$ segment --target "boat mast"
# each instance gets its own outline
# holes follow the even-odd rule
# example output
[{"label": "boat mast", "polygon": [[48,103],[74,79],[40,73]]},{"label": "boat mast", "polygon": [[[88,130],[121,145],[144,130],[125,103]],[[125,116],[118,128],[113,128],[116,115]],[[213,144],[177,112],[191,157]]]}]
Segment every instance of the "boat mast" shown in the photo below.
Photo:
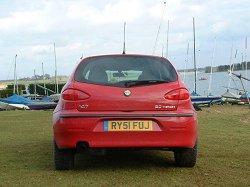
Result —
[{"label": "boat mast", "polygon": [[230,84],[231,86],[232,74],[233,70],[232,65],[232,60],[233,56],[232,58],[233,54],[233,38],[232,40],[232,44],[231,49],[230,60],[229,75],[229,80],[228,85],[227,92],[229,92]]},{"label": "boat mast", "polygon": [[160,23],[158,29],[156,37],[154,46],[153,51],[152,55],[153,54],[154,56],[156,48],[158,40],[159,34],[163,20],[165,12],[166,4],[166,2],[164,2],[164,6],[162,14]]},{"label": "boat mast", "polygon": [[211,87],[212,81],[213,67],[215,53],[217,41],[215,36],[214,42],[214,45],[212,57],[211,64],[210,76],[209,81],[208,96],[211,95]]},{"label": "boat mast", "polygon": [[[245,77],[247,77],[247,69],[248,71],[247,62],[247,37],[246,35],[245,42],[245,64],[246,62],[245,67]],[[246,79],[245,85],[247,89],[247,87],[248,81]]]},{"label": "boat mast", "polygon": [[169,39],[169,21],[168,19],[167,32],[167,39],[166,52],[166,58],[168,58],[168,53]]},{"label": "boat mast", "polygon": [[56,53],[55,42],[54,44],[54,50],[55,64],[55,91],[58,95],[58,85],[57,72],[57,62]]},{"label": "boat mast", "polygon": [[44,70],[43,61],[42,63],[42,68],[43,78],[44,90],[44,94],[47,95],[47,92],[45,82]]},{"label": "boat mast", "polygon": [[17,93],[16,92],[16,65],[17,53],[15,56],[14,72],[14,81],[13,94]]},{"label": "boat mast", "polygon": [[194,45],[193,48],[194,46],[194,52],[193,50],[194,54],[193,56],[194,58],[194,64],[195,78],[194,88],[194,92],[197,93],[197,88],[196,90],[197,84],[197,76],[196,61],[196,52],[195,37],[195,20],[193,16],[193,37],[194,43],[193,41]]},{"label": "boat mast", "polygon": [[34,86],[34,91],[35,101],[36,99],[36,94],[37,90],[36,92],[37,79],[35,71],[35,68],[34,71],[34,79],[35,77]]},{"label": "boat mast", "polygon": [[184,74],[183,79],[184,84],[185,83],[186,75],[186,71],[188,62],[189,48],[189,44],[188,42],[186,56],[185,63]]},{"label": "boat mast", "polygon": [[124,31],[123,36],[124,34],[123,43],[123,53],[121,54],[126,54],[126,34],[125,36],[126,32],[126,22],[124,22]]}]

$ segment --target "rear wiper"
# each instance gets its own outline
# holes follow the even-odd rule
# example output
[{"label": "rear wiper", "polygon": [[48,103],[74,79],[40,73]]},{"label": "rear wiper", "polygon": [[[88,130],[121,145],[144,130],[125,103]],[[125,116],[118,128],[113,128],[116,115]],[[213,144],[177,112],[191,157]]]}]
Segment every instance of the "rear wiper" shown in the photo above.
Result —
[{"label": "rear wiper", "polygon": [[160,84],[164,83],[168,83],[168,81],[160,80],[137,80],[133,81],[128,81],[124,82],[124,86],[127,87],[131,87],[145,85]]}]

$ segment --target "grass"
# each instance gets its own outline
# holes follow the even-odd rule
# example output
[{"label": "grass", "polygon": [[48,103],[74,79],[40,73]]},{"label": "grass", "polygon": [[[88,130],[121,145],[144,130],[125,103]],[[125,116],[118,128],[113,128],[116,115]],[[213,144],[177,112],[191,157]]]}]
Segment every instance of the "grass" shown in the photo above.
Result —
[{"label": "grass", "polygon": [[199,152],[197,165],[193,168],[179,168],[174,166],[174,161],[172,152],[153,151],[131,151],[115,152],[102,157],[83,155],[77,155],[76,162],[76,168],[71,171],[54,171],[52,152],[52,111],[0,111],[0,186],[250,186],[250,150],[249,146],[250,138],[250,109],[246,106],[214,106],[210,108],[203,108],[203,111],[198,111],[199,121]]}]

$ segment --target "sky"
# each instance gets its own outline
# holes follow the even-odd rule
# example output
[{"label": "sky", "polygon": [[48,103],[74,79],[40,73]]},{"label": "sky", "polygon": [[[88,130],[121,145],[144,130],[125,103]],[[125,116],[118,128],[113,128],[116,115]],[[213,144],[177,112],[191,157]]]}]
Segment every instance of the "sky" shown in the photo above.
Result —
[{"label": "sky", "polygon": [[[249,0],[211,0],[207,1],[199,0],[168,0],[164,1],[156,0],[44,0],[0,0],[0,80],[13,79],[16,53],[17,78],[30,77],[34,75],[34,69],[37,75],[42,75],[42,62],[44,67],[44,72],[53,76],[55,72],[55,62],[54,43],[56,53],[57,71],[59,75],[70,75],[78,63],[81,57],[85,57],[106,54],[121,54],[123,47],[123,25],[126,21],[126,54],[142,54],[155,55],[167,57],[177,69],[193,68],[193,18],[195,18],[197,67],[214,66],[240,62],[245,59],[249,62],[250,54],[250,45],[245,44],[250,42],[250,11]],[[168,24],[169,20],[169,32],[167,32]],[[189,44],[189,52],[186,51]]]}]

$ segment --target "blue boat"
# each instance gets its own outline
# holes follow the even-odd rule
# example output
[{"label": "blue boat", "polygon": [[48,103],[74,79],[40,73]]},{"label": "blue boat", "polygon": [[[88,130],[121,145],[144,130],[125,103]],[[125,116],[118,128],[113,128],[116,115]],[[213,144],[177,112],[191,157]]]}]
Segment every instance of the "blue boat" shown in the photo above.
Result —
[{"label": "blue boat", "polygon": [[5,98],[0,98],[0,102],[1,101],[5,103],[12,104],[23,104],[25,105],[29,103],[33,102],[35,101],[26,98],[19,95],[13,94],[12,96]]},{"label": "blue boat", "polygon": [[11,96],[7,98],[2,99],[1,97],[0,100],[0,101],[8,104],[12,106],[15,106],[22,109],[38,110],[42,110],[53,109],[56,107],[57,103],[50,101],[32,100],[19,95],[14,94],[14,95]]},{"label": "blue boat", "polygon": [[42,110],[55,109],[55,108],[57,105],[57,103],[53,102],[39,101],[35,101],[37,102],[28,103],[27,106],[28,106],[30,110]]},{"label": "blue boat", "polygon": [[191,100],[193,104],[204,105],[209,105],[209,106],[216,103],[219,104],[223,103],[222,97],[220,96],[214,96],[210,95],[206,96],[202,96],[194,92],[193,92],[189,95],[191,95]]},{"label": "blue boat", "polygon": [[[11,96],[6,98],[0,98],[0,102],[4,103],[5,104],[4,109],[8,110],[15,109],[29,109],[29,107],[27,105],[28,103],[35,102],[31,100],[23,97],[19,95],[18,95],[15,94]],[[3,108],[3,104],[1,104],[2,106]]]}]

